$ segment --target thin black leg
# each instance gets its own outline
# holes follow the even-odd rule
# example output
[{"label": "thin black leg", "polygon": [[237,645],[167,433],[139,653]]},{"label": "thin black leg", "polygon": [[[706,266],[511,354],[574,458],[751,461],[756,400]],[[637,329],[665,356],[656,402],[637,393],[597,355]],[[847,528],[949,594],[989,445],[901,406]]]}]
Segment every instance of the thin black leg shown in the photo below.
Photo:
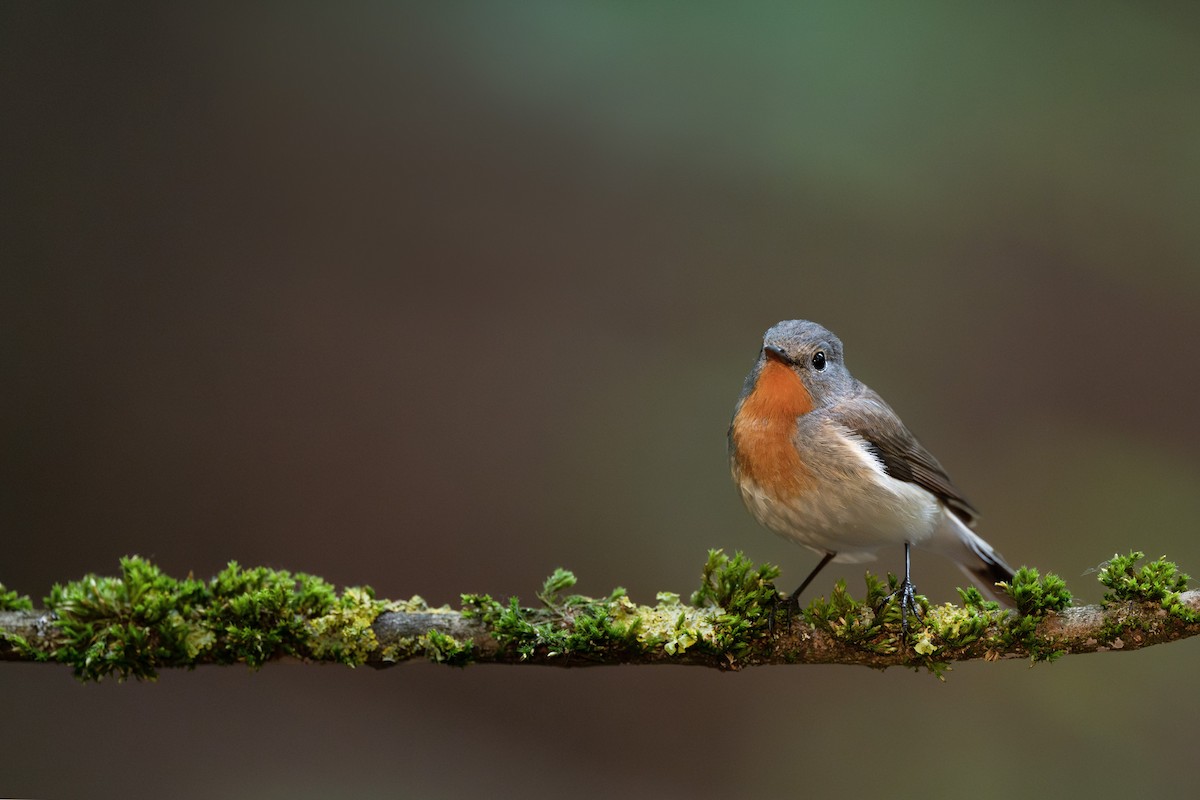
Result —
[{"label": "thin black leg", "polygon": [[910,611],[919,618],[920,612],[915,599],[915,586],[911,580],[910,559],[910,544],[905,541],[905,576],[896,593],[900,595],[900,603],[902,615],[902,633],[906,638],[907,632],[907,616]]},{"label": "thin black leg", "polygon": [[836,553],[831,552],[826,554],[802,583],[792,594],[790,598],[790,604],[793,610],[799,611],[799,598],[802,593],[822,570],[836,555]]}]

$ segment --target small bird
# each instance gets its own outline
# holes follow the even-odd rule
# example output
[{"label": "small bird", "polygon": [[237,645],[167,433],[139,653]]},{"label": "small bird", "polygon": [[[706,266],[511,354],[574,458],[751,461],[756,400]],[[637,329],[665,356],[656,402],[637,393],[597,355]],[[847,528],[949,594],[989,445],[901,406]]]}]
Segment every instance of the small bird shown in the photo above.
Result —
[{"label": "small bird", "polygon": [[858,563],[875,559],[880,548],[904,544],[906,574],[898,589],[904,628],[909,612],[917,613],[909,556],[911,545],[933,551],[954,560],[981,588],[993,595],[995,582],[1011,580],[1014,572],[993,548],[972,530],[979,514],[951,482],[941,465],[918,441],[880,396],[851,375],[843,360],[843,342],[827,329],[809,320],[783,321],[766,331],[758,359],[746,379],[731,422],[728,437],[732,476],[749,511],[764,527],[821,555],[821,561],[790,598],[796,608],[800,594],[829,562]]}]

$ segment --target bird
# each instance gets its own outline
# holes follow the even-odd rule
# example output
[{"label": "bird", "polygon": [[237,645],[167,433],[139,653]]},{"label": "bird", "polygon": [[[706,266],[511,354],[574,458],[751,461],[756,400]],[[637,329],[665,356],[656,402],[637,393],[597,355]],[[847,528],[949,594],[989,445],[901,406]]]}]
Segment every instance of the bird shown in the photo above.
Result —
[{"label": "bird", "polygon": [[795,610],[801,594],[830,562],[859,563],[874,560],[883,548],[904,546],[905,576],[897,586],[905,631],[909,612],[918,615],[910,565],[910,547],[933,551],[952,560],[990,596],[1007,599],[995,591],[995,583],[1011,581],[1014,572],[997,551],[973,530],[980,515],[951,481],[941,464],[924,448],[880,395],[852,376],[845,363],[842,341],[825,327],[807,320],[788,320],[767,329],[757,360],[746,378],[728,430],[730,469],[741,498],[753,517],[767,529],[822,556],[818,564],[789,598]]}]

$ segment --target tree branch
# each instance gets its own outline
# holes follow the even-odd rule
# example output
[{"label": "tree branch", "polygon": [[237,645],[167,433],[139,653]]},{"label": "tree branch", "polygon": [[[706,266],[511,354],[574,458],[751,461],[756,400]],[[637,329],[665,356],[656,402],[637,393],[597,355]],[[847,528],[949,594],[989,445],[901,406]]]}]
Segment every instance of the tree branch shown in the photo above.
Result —
[{"label": "tree branch", "polygon": [[[568,667],[627,664],[681,664],[727,669],[774,664],[855,664],[877,668],[927,666],[929,659],[909,647],[888,652],[874,652],[839,639],[833,633],[799,620],[769,636],[740,657],[706,648],[693,648],[670,654],[659,648],[635,652],[605,649],[595,651],[559,652],[537,649],[526,655],[507,645],[485,621],[448,609],[382,611],[371,626],[377,644],[361,663],[382,668],[413,660],[454,661],[434,653],[427,643],[414,644],[434,631],[472,651],[461,663],[533,664]],[[1045,617],[1037,624],[1035,648],[1017,644],[1001,648],[994,636],[984,636],[965,646],[939,648],[934,652],[942,662],[1028,658],[1034,648],[1053,649],[1061,655],[1138,649],[1200,635],[1200,624],[1183,622],[1154,604],[1126,602],[1118,605],[1073,607]],[[52,652],[63,644],[63,638],[47,611],[0,611],[0,636],[11,638],[9,644],[0,643],[0,661],[37,661],[36,652]],[[222,662],[214,657],[201,657],[159,661],[158,667],[189,667]],[[1181,594],[1180,603],[1200,615],[1200,589]],[[22,637],[34,651],[11,646],[12,636]],[[339,659],[308,654],[305,661],[335,661]],[[551,614],[535,612],[551,625]]]},{"label": "tree branch", "polygon": [[770,664],[855,664],[877,668],[900,666],[929,669],[940,676],[950,662],[1015,658],[1050,660],[1068,654],[1138,649],[1200,634],[1200,591],[1186,591],[1186,578],[1163,559],[1136,570],[1139,554],[1114,558],[1100,575],[1111,591],[1104,605],[1072,607],[1061,580],[1023,569],[1006,589],[1019,610],[1001,610],[972,590],[961,590],[964,604],[932,606],[921,597],[925,613],[904,632],[888,585],[868,575],[866,600],[850,599],[843,582],[793,620],[770,583],[777,570],[712,552],[701,588],[687,605],[675,594],[660,593],[654,606],[634,604],[621,589],[601,600],[562,593],[575,583],[571,573],[556,570],[538,594],[544,607],[534,609],[477,595],[464,595],[462,609],[430,608],[422,600],[376,601],[369,589],[349,588],[339,594],[318,577],[263,569],[243,570],[235,564],[209,582],[171,579],[143,559],[124,559],[122,578],[88,578],[56,589],[47,600],[50,610],[35,610],[0,586],[0,599],[17,610],[0,611],[0,661],[67,662],[81,679],[154,677],[157,669],[243,662],[255,668],[279,657],[383,667],[418,659],[451,664],[494,663],[570,666],[667,663],[731,669]]},{"label": "tree branch", "polygon": [[[800,620],[757,643],[749,653],[740,657],[701,648],[669,655],[659,650],[632,654],[619,652],[550,654],[536,651],[526,658],[507,648],[495,638],[487,624],[452,611],[408,613],[394,612],[382,614],[373,626],[382,646],[434,630],[473,646],[477,663],[530,663],[559,666],[671,663],[704,666],[725,669],[774,664],[855,664],[879,668],[895,666],[923,667],[929,659],[909,647],[881,654],[838,639],[833,633]],[[1187,623],[1154,604],[1128,602],[1106,607],[1095,605],[1067,608],[1038,622],[1034,647],[1017,644],[1001,649],[995,637],[986,635],[965,646],[945,648],[945,652],[934,651],[942,661],[992,660],[1030,657],[1032,650],[1055,650],[1061,655],[1138,649],[1200,635],[1200,623]],[[1192,611],[1200,615],[1200,589],[1182,594],[1179,600]],[[373,666],[390,666],[392,662],[368,657]]]}]

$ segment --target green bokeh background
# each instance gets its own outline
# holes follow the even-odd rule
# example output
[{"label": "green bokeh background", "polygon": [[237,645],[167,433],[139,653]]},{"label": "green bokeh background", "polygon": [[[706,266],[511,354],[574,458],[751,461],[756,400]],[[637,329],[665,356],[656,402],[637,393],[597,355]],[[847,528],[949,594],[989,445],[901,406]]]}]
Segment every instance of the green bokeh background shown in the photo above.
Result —
[{"label": "green bokeh background", "polygon": [[[1084,602],[1101,596],[1091,570],[1114,552],[1138,548],[1200,573],[1197,418],[1200,275],[1200,16],[1191,3],[674,4],[532,3],[103,7],[11,3],[0,8],[0,285],[2,582],[38,597],[55,581],[116,569],[119,555],[138,552],[177,574],[212,575],[230,559],[306,571],[392,595],[455,603],[460,591],[531,595],[555,565],[575,570],[583,593],[691,591],[710,546],[781,564],[787,589],[816,559],[755,526],[730,486],[723,443],[730,411],[765,329],[782,318],[813,318],[841,334],[853,372],[886,396],[984,514],[981,530],[1011,561],[1061,573]],[[78,686],[64,668],[0,667],[0,795],[40,797],[617,796],[956,796],[1169,794],[1192,784],[1199,641],[1128,654],[1074,657],[1050,666],[963,664],[942,684],[924,674],[804,666],[721,674],[682,668],[570,670],[410,666],[383,672],[283,665],[164,674],[157,684]],[[957,570],[918,554],[917,583],[934,600],[952,599]],[[857,588],[862,568],[837,568]]]}]

